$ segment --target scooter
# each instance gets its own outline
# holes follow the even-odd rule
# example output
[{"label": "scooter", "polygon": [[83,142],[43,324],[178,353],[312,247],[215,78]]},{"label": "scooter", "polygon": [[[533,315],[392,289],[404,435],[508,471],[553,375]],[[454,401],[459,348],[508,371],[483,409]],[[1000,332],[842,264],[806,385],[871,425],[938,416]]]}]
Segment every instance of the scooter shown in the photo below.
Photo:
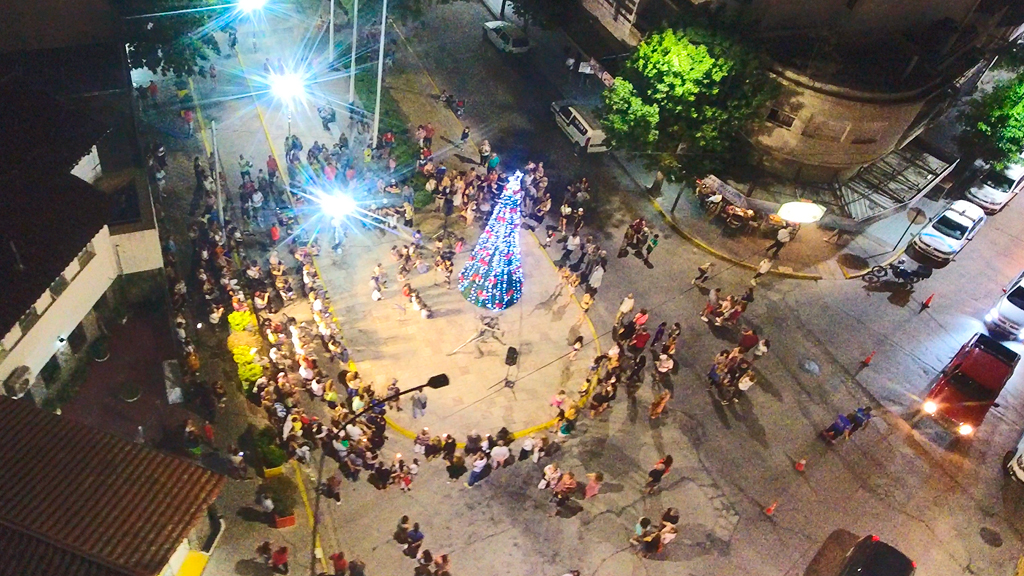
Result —
[{"label": "scooter", "polygon": [[906,259],[900,258],[897,262],[889,264],[888,266],[875,266],[871,270],[864,278],[868,283],[877,283],[891,273],[894,279],[899,283],[909,285],[914,284],[924,279],[930,278],[932,271],[931,267],[921,266],[911,269],[906,266]]},{"label": "scooter", "polygon": [[449,100],[449,106],[454,114],[459,118],[463,116],[465,105],[465,99],[456,99],[453,95]]}]

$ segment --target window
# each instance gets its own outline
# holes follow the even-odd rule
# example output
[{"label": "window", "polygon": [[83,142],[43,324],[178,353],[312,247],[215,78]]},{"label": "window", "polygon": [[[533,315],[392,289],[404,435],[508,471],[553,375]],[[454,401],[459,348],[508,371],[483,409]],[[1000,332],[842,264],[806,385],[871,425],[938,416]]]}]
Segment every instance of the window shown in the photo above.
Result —
[{"label": "window", "polygon": [[770,110],[766,118],[770,122],[784,128],[788,129],[792,128],[796,119],[794,115],[789,114],[773,107]]},{"label": "window", "polygon": [[59,378],[61,367],[58,355],[54,353],[39,372],[39,376],[42,380],[47,389],[48,388],[53,385]]},{"label": "window", "polygon": [[570,125],[582,136],[586,136],[589,131],[583,124],[578,117],[575,117],[570,121]]},{"label": "window", "polygon": [[91,260],[95,255],[95,249],[91,241],[79,254],[77,257],[77,260],[81,269],[84,269],[85,267]]},{"label": "window", "polygon": [[57,277],[50,286],[49,290],[55,299],[61,295],[66,289],[69,285],[69,283],[63,274]]},{"label": "window", "polygon": [[29,332],[36,322],[39,320],[40,316],[37,312],[34,306],[33,306],[19,319],[18,324],[23,335]]},{"label": "window", "polygon": [[849,122],[841,122],[826,120],[814,120],[808,124],[801,134],[806,137],[818,140],[833,142],[841,142],[850,128]]},{"label": "window", "polygon": [[564,121],[568,122],[572,119],[573,115],[572,111],[569,106],[564,106],[559,109],[559,113]]},{"label": "window", "polygon": [[80,322],[75,329],[68,335],[68,343],[72,351],[77,355],[84,348],[88,341],[84,326]]}]

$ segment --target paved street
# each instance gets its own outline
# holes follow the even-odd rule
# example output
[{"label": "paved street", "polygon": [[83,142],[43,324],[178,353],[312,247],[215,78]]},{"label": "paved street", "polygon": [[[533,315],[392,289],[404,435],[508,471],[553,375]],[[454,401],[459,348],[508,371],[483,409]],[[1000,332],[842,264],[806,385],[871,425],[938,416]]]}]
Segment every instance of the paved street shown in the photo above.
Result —
[{"label": "paved street", "polygon": [[[596,499],[577,502],[569,518],[549,518],[545,492],[536,489],[541,467],[527,461],[497,472],[472,491],[448,482],[441,463],[426,463],[410,494],[375,491],[365,483],[346,484],[342,505],[326,504],[322,513],[324,549],[364,559],[371,574],[397,574],[413,567],[389,538],[402,513],[422,523],[430,550],[451,553],[456,574],[557,575],[576,567],[585,575],[642,574],[655,570],[682,575],[799,575],[832,530],[879,534],[918,562],[918,575],[1010,574],[1022,548],[1022,488],[1002,477],[999,466],[1004,452],[1017,444],[1024,419],[1024,374],[1016,374],[972,442],[956,445],[926,425],[910,426],[927,383],[967,338],[984,328],[980,321],[1007,282],[1024,267],[1020,226],[1024,205],[1019,199],[990,220],[954,263],[908,294],[869,289],[861,280],[762,278],[743,320],[772,341],[771,352],[756,364],[760,382],[737,404],[724,408],[706,390],[704,374],[717,351],[734,346],[735,333],[711,329],[697,317],[706,297],[687,281],[709,256],[671,232],[619,164],[607,155],[577,158],[551,118],[548,103],[559,98],[557,33],[538,34],[545,44],[524,57],[505,57],[481,39],[480,24],[494,17],[476,1],[433,7],[422,26],[399,40],[396,66],[384,83],[397,86],[420,73],[419,85],[434,85],[467,98],[466,121],[476,142],[487,137],[508,167],[543,160],[555,192],[582,175],[595,184],[595,202],[585,228],[610,250],[610,266],[590,317],[605,349],[616,306],[627,291],[652,312],[650,324],[681,322],[675,396],[661,421],[650,423],[644,411],[653,394],[646,385],[635,407],[620,396],[608,414],[582,424],[554,459],[578,473],[603,471],[607,483]],[[453,389],[432,397],[428,416],[451,413],[476,398],[503,372],[497,347],[480,360],[468,353],[447,359],[436,356],[472,335],[472,321],[457,293],[426,287],[424,297],[442,313],[436,319],[403,318],[388,300],[370,303],[366,284],[372,264],[394,241],[372,235],[350,237],[343,256],[326,255],[319,260],[355,358],[381,383],[396,374],[405,385],[420,382],[450,361],[449,373],[475,371],[483,361],[475,396]],[[221,86],[200,85],[205,120],[218,120],[218,141],[232,190],[239,184],[232,162],[240,153],[262,166],[273,142],[278,152],[289,127],[287,111],[259,95],[261,118],[237,61],[223,59]],[[573,382],[591,354],[582,354],[569,377],[563,373],[569,326],[579,313],[574,303],[552,328],[524,358],[524,368],[556,362],[517,389],[523,409],[482,401],[478,422],[452,419],[462,437],[473,425],[486,432],[543,422],[547,397],[560,382]],[[219,507],[231,520],[208,573],[265,574],[265,568],[246,561],[258,539],[286,539],[296,550],[293,574],[309,568],[300,550],[308,544],[308,524],[279,534],[234,513],[251,502],[252,482],[227,488]],[[639,515],[657,516],[667,505],[681,509],[680,537],[660,556],[642,561],[626,542]],[[273,14],[259,53],[241,55],[253,79],[265,57],[295,59],[293,44],[309,30],[309,23]],[[866,404],[882,405],[877,419],[850,442],[827,448],[814,436],[839,413]],[[638,259],[613,257],[625,225],[640,214],[656,225],[663,239],[647,267]],[[523,236],[530,294],[518,308],[528,315],[554,285],[554,270],[528,232]],[[454,127],[452,115],[422,94],[396,96],[412,122]],[[661,494],[640,496],[648,467],[667,452],[677,460]],[[748,286],[752,271],[719,261],[712,284],[737,295]],[[315,114],[315,100],[292,115],[291,129],[309,143],[326,137]],[[344,100],[348,82],[340,79],[323,81],[315,89]],[[408,453],[412,443],[393,432],[387,449]],[[771,519],[761,511],[775,500],[780,504]],[[920,303],[934,292],[932,308],[919,313]],[[792,464],[805,457],[807,472],[795,472]],[[862,369],[859,362],[874,350],[874,362]],[[190,165],[175,168],[188,177]]]}]

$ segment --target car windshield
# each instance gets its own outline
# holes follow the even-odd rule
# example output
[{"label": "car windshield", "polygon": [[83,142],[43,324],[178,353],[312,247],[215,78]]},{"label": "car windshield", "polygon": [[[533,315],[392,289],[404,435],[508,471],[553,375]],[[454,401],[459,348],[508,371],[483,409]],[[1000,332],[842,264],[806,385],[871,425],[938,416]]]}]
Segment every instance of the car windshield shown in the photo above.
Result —
[{"label": "car windshield", "polygon": [[1014,183],[1012,179],[1000,172],[992,171],[982,178],[982,182],[986,185],[1001,192],[1009,192]]},{"label": "car windshield", "polygon": [[1019,285],[1007,294],[1007,301],[1018,308],[1024,310],[1024,286]]},{"label": "car windshield", "polygon": [[961,393],[971,401],[976,402],[986,402],[993,401],[999,393],[982,386],[962,373],[955,372],[949,376],[949,382]]},{"label": "car windshield", "polygon": [[933,227],[939,232],[949,237],[959,240],[963,238],[967,232],[968,228],[952,219],[948,215],[944,215],[934,222]]}]

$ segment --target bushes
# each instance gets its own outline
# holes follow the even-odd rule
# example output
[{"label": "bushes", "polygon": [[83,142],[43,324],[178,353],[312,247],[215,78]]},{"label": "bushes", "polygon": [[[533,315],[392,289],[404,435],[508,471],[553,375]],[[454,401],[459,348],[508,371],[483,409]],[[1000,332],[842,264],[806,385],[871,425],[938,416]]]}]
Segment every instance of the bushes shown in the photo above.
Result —
[{"label": "bushes", "polygon": [[274,514],[279,517],[290,516],[294,514],[298,495],[298,490],[294,481],[288,475],[279,475],[264,481],[263,488],[270,497],[274,504]]},{"label": "bushes", "polygon": [[253,363],[245,363],[238,366],[238,376],[243,388],[246,392],[250,392],[254,384],[259,378],[263,376],[263,371],[262,367]]},{"label": "bushes", "polygon": [[421,210],[431,205],[434,201],[434,197],[432,193],[424,189],[421,189],[415,193],[413,203],[415,209]]},{"label": "bushes", "polygon": [[251,327],[255,327],[255,315],[249,311],[240,311],[238,312],[233,312],[228,315],[228,322],[232,331],[242,331],[247,330]]},{"label": "bushes", "polygon": [[277,431],[272,426],[264,426],[255,432],[253,439],[258,460],[261,467],[265,469],[279,467],[289,460],[285,451],[279,447]]}]

